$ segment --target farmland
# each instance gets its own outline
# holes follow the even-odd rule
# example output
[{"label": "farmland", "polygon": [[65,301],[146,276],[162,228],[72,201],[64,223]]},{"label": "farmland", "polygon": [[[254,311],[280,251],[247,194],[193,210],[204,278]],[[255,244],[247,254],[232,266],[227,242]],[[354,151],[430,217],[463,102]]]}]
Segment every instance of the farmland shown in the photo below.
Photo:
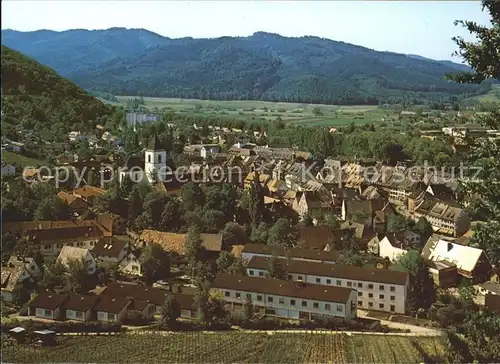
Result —
[{"label": "farmland", "polygon": [[[339,125],[375,123],[379,122],[385,117],[392,115],[392,111],[380,109],[376,106],[365,105],[351,106],[318,105],[308,104],[271,102],[261,101],[218,101],[164,98],[144,97],[145,107],[151,110],[155,108],[169,110],[176,113],[189,115],[247,120],[275,120],[279,117],[284,121],[290,123],[313,125],[329,125],[334,126]],[[127,101],[134,96],[116,96],[120,103],[125,106]],[[315,108],[320,113],[315,113]]]},{"label": "farmland", "polygon": [[432,337],[416,337],[373,335],[354,335],[318,333],[275,333],[271,335],[264,333],[221,333],[183,332],[185,333],[155,334],[148,333],[138,334],[125,334],[113,336],[68,336],[58,337],[58,346],[50,348],[14,344],[2,339],[2,354],[4,362],[71,362],[75,363],[88,362],[99,363],[119,362],[123,363],[146,362],[150,363],[167,362],[179,362],[202,363],[214,362],[309,363],[343,363],[352,362],[417,363],[435,361],[442,362],[443,346],[440,339]]}]

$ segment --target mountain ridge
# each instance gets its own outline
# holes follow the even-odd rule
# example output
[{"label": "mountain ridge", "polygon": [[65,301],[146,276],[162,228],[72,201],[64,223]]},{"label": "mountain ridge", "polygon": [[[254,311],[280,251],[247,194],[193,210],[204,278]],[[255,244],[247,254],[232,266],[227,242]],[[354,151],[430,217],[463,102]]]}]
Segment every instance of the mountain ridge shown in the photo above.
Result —
[{"label": "mountain ridge", "polygon": [[292,37],[261,31],[245,37],[191,38],[168,38],[143,28],[133,29],[115,27],[104,30],[74,30],[52,33],[41,40],[25,32],[2,30],[4,44],[28,55],[51,67],[86,89],[108,92],[119,95],[227,99],[251,99],[349,104],[362,103],[398,102],[404,96],[418,102],[431,99],[456,99],[461,93],[477,94],[487,91],[487,86],[460,85],[444,80],[444,75],[466,70],[466,66],[447,61],[438,61],[419,56],[377,51],[366,47],[314,36]]}]

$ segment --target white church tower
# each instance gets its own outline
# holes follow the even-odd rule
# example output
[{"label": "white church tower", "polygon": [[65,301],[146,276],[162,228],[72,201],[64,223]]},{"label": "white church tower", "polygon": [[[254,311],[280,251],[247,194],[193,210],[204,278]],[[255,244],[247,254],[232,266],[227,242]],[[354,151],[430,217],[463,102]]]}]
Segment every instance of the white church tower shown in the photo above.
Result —
[{"label": "white church tower", "polygon": [[[166,171],[167,154],[165,149],[161,147],[161,144],[155,131],[153,138],[150,142],[145,152],[145,170],[146,176],[150,184],[154,182],[158,179],[158,173],[163,171],[164,174]],[[161,174],[159,177],[161,178]]]}]

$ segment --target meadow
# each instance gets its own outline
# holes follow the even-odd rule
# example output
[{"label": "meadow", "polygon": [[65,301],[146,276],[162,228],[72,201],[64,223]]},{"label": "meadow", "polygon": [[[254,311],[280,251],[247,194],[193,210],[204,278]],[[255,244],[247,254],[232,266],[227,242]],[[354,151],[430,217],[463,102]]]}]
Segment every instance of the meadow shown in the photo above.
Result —
[{"label": "meadow", "polygon": [[157,363],[163,362],[216,363],[257,363],[361,363],[368,362],[403,363],[442,362],[444,348],[440,338],[376,335],[356,335],[317,333],[274,333],[270,334],[261,332],[244,333],[240,332],[209,332],[149,333],[140,333],[109,336],[58,336],[58,346],[47,347],[19,345],[7,340],[2,340],[2,362],[31,363],[63,362],[82,363],[136,363],[140,362]]},{"label": "meadow", "polygon": [[32,158],[8,151],[3,150],[5,151],[2,151],[2,161],[6,162],[7,163],[11,163],[16,164],[22,167],[35,167],[37,166],[47,164],[44,161]]},{"label": "meadow", "polygon": [[475,96],[471,99],[482,102],[500,102],[500,84],[494,84],[493,86],[492,84],[492,89],[485,94],[483,95]]},{"label": "meadow", "polygon": [[[145,107],[151,110],[156,108],[170,110],[177,113],[190,115],[247,120],[275,120],[279,118],[288,123],[315,125],[340,126],[340,125],[376,123],[381,121],[383,117],[388,117],[393,113],[389,110],[383,110],[371,105],[347,106],[322,105],[312,104],[257,101],[248,100],[238,101],[223,101],[144,97]],[[135,97],[131,96],[116,96],[120,103],[125,106],[128,100]],[[316,115],[315,110],[320,110]]]}]

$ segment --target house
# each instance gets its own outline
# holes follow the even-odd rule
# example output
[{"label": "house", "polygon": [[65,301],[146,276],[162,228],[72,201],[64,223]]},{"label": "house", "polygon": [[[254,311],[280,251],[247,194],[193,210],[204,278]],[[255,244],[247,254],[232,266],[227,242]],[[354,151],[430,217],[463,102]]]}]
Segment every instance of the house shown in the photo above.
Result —
[{"label": "house", "polygon": [[113,322],[115,323],[122,322],[125,317],[126,317],[128,308],[132,305],[133,301],[129,298],[117,297],[113,297],[106,295],[100,295],[98,303],[92,308],[95,313],[96,311],[97,321],[106,322]]},{"label": "house", "polygon": [[200,155],[202,158],[206,158],[211,155],[219,153],[221,150],[221,146],[218,144],[205,144],[201,146],[200,151]]},{"label": "house", "polygon": [[33,258],[27,258],[16,256],[11,256],[6,265],[2,267],[1,278],[1,294],[2,300],[9,302],[14,302],[19,296],[19,290],[24,281],[33,279],[40,275],[40,269]]},{"label": "house", "polygon": [[335,264],[339,258],[341,252],[312,249],[296,248],[285,249],[278,246],[271,246],[260,244],[246,244],[241,253],[242,258],[248,261],[255,256],[267,257],[268,258],[275,256],[279,258],[286,258],[294,260],[299,260],[321,262],[331,264]]},{"label": "house", "polygon": [[438,240],[431,236],[422,251],[422,256],[426,259],[434,262],[445,261],[456,265],[458,274],[464,277],[471,279],[476,283],[484,282],[488,280],[492,270],[492,266],[483,250],[469,246],[465,246],[441,239]]},{"label": "house", "polygon": [[80,188],[76,188],[71,191],[71,195],[73,195],[82,199],[89,204],[92,205],[96,202],[97,198],[103,196],[106,191],[103,189],[96,187],[88,185],[84,185],[84,186]]},{"label": "house", "polygon": [[342,287],[327,287],[320,285],[301,282],[296,282],[274,279],[232,275],[225,274],[220,276],[213,282],[211,292],[221,295],[221,299],[226,303],[226,308],[233,310],[242,310],[246,301],[250,299],[256,310],[262,313],[279,317],[297,319],[311,319],[319,317],[337,317],[345,319],[354,319],[356,315],[356,290]]},{"label": "house", "polygon": [[92,310],[99,300],[99,296],[92,295],[70,294],[67,299],[61,307],[64,314],[63,313],[65,319],[87,322],[92,320]]},{"label": "house", "polygon": [[20,153],[24,151],[25,147],[24,143],[12,141],[8,141],[5,145],[5,150],[14,152],[15,153]]},{"label": "house", "polygon": [[83,139],[83,137],[81,133],[77,131],[71,131],[68,135],[69,141],[71,142],[75,142],[79,141]]},{"label": "house", "polygon": [[[105,236],[106,232],[100,227],[96,221],[90,220],[92,225],[74,226],[74,223],[68,224],[63,224],[63,226],[73,225],[72,227],[50,228],[44,228],[47,224],[43,224],[34,222],[35,228],[31,230],[26,231],[26,235],[28,236],[28,240],[35,244],[39,244],[41,253],[46,256],[57,256],[64,246],[75,246],[80,248],[91,249],[100,238]],[[43,226],[39,230],[37,226]]]},{"label": "house", "polygon": [[[138,284],[130,284],[114,283],[107,286],[105,290],[101,294],[101,296],[118,297],[125,297],[132,298],[134,301],[139,300],[144,300],[154,305],[154,312],[157,314],[161,314],[161,310],[168,296],[174,294],[170,292],[162,289],[152,287],[148,287]],[[195,312],[194,307],[194,298],[193,296],[181,293],[175,293],[175,296],[181,307],[181,317],[186,318],[194,317]]]},{"label": "house", "polygon": [[119,270],[127,274],[136,275],[142,276],[141,275],[143,274],[143,270],[142,265],[140,262],[138,253],[133,251],[129,251],[125,257],[119,263]]},{"label": "house", "polygon": [[128,236],[121,237],[115,236],[110,237],[103,237],[98,240],[91,251],[93,256],[98,260],[107,262],[116,263],[118,264],[120,262],[126,257],[131,249]]},{"label": "house", "polygon": [[[404,314],[406,309],[407,292],[409,283],[409,274],[385,269],[368,268],[342,264],[331,264],[299,260],[285,260],[284,264],[289,280],[327,286],[344,287],[357,290],[357,307],[370,310],[376,310]],[[269,258],[255,256],[248,263],[246,269],[249,276],[263,277],[268,275]]]},{"label": "house", "polygon": [[60,191],[57,195],[61,201],[67,204],[70,212],[73,216],[79,216],[84,214],[88,210],[89,204],[81,198],[72,194],[68,193],[64,191]]},{"label": "house", "polygon": [[[384,200],[380,199],[362,200],[350,199],[346,199],[348,200],[343,200],[341,210],[341,216],[342,220],[351,220],[362,224],[367,227],[374,227],[374,217],[376,216],[375,211],[384,211],[387,205]],[[379,219],[383,220],[382,223],[385,223],[385,214],[379,214]],[[383,215],[384,217],[380,217]]]},{"label": "house", "polygon": [[[138,241],[143,247],[151,244],[156,243],[162,246],[164,250],[177,254],[181,256],[185,255],[185,251],[187,234],[180,234],[163,232],[152,230],[146,230],[148,229],[142,231],[141,235],[139,236]],[[209,255],[217,255],[222,250],[222,235],[218,234],[200,234],[201,236],[203,247]]]},{"label": "house", "polygon": [[34,316],[40,318],[56,320],[63,318],[63,306],[69,298],[67,294],[59,294],[47,292],[43,292],[35,297],[28,305],[28,316]]},{"label": "house", "polygon": [[445,261],[428,261],[429,271],[436,286],[445,289],[454,286],[457,282],[459,277],[458,276],[457,268],[455,264]]},{"label": "house", "polygon": [[395,234],[387,234],[378,244],[378,256],[383,257],[381,258],[386,258],[393,262],[399,258],[403,254],[407,253],[407,248],[410,246],[406,240],[401,240],[401,235]]},{"label": "house", "polygon": [[10,176],[15,174],[16,169],[14,165],[2,161],[1,164],[1,175],[4,176]]},{"label": "house", "polygon": [[304,191],[302,192],[298,192],[294,201],[292,207],[297,213],[300,217],[304,217],[308,215],[312,217],[317,218],[324,216],[326,214],[331,213],[333,209],[331,197],[323,194],[310,191]]},{"label": "house", "polygon": [[87,274],[94,274],[96,270],[96,261],[88,249],[81,248],[69,246],[64,246],[58,256],[57,261],[66,266],[68,265],[70,261],[76,261],[74,260],[82,261],[87,269]]},{"label": "house", "polygon": [[435,232],[442,234],[450,235],[455,237],[459,237],[469,230],[470,226],[470,219],[467,212],[451,203],[439,201],[423,201],[415,208],[414,218],[416,221],[422,216],[426,218],[432,226]]}]

